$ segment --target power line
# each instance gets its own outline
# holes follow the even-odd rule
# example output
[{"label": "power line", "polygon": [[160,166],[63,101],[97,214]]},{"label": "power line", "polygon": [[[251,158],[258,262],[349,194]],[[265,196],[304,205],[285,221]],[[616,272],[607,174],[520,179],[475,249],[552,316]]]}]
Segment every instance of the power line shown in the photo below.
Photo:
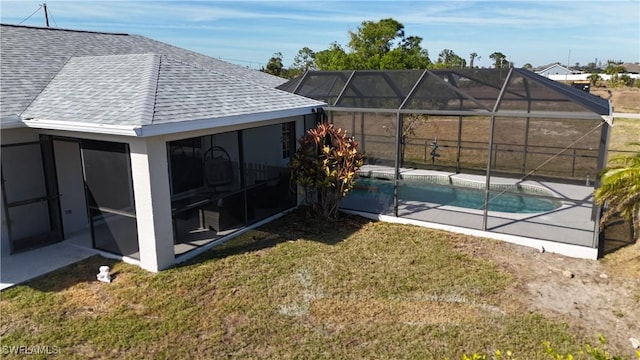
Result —
[{"label": "power line", "polygon": [[55,19],[49,7],[48,9],[48,15],[50,16],[54,23],[56,27],[59,27],[56,20]]},{"label": "power line", "polygon": [[38,9],[37,9],[30,15],[19,23],[17,24],[19,25],[21,24],[30,18],[43,7],[42,6],[41,4]]}]

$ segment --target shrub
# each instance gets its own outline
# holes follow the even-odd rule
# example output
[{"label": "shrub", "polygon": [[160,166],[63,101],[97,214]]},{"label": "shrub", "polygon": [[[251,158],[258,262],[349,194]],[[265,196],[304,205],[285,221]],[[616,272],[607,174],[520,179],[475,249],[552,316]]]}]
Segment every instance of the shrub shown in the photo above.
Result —
[{"label": "shrub", "polygon": [[341,201],[354,186],[357,171],[364,163],[365,156],[357,150],[359,143],[352,138],[346,136],[346,131],[334,128],[333,124],[321,123],[315,128],[309,130],[299,141],[300,146],[294,155],[290,164],[292,175],[297,184],[304,188],[306,201],[317,213],[326,218],[335,218]]}]

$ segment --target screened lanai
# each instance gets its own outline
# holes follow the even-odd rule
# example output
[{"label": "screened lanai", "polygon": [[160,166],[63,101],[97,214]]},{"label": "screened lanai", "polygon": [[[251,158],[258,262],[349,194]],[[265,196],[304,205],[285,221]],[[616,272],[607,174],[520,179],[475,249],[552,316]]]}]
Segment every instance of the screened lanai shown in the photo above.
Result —
[{"label": "screened lanai", "polygon": [[609,101],[551,80],[524,69],[504,68],[500,69],[310,71],[278,87],[283,90],[326,102],[326,120],[345,130],[357,139],[368,159],[360,172],[355,188],[345,200],[341,208],[357,212],[413,220],[442,226],[476,230],[541,246],[554,246],[576,252],[578,256],[595,257],[600,244],[598,222],[600,211],[592,197],[598,174],[605,164],[612,110]]}]

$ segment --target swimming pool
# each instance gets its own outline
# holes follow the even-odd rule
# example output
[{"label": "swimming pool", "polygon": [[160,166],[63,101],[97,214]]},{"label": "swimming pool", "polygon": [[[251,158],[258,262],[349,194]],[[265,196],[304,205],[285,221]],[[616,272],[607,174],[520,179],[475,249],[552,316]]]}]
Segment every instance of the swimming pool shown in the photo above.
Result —
[{"label": "swimming pool", "polygon": [[[404,201],[413,201],[453,206],[479,210],[484,209],[484,190],[480,189],[459,187],[415,181],[401,181],[398,188],[399,200]],[[520,189],[520,194],[504,193],[497,191],[490,191],[489,211],[526,214],[547,212],[561,207],[562,203],[556,200],[534,197]],[[393,181],[389,180],[362,178],[356,180],[356,186],[345,200],[361,198],[383,198],[388,200],[393,198]]]}]

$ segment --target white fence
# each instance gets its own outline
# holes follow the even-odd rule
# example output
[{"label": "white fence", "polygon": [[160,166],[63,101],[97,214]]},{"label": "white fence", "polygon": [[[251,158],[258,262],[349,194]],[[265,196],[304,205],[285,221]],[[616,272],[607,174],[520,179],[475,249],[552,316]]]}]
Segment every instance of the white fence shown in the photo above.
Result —
[{"label": "white fence", "polygon": [[[582,74],[573,74],[563,75],[559,74],[555,75],[549,75],[548,78],[552,80],[559,81],[581,81],[589,80],[588,77],[592,74],[588,73]],[[623,75],[627,75],[633,79],[640,79],[640,74],[626,73],[628,74],[618,74],[618,76]],[[611,75],[605,74],[598,74],[602,80],[609,80],[611,77]]]}]

